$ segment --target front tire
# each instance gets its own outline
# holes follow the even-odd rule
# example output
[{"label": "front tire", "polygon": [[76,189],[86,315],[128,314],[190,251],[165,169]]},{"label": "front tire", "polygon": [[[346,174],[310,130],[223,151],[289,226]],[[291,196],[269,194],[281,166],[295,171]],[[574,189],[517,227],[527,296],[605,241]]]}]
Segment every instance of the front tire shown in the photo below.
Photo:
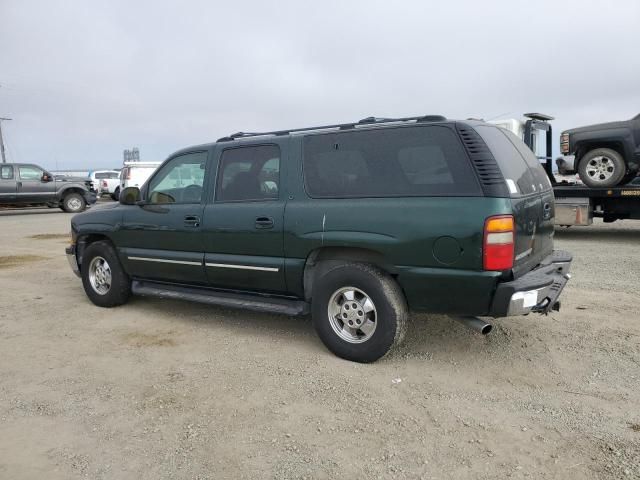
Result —
[{"label": "front tire", "polygon": [[84,211],[86,207],[86,202],[83,196],[78,193],[70,193],[65,196],[63,200],[62,205],[63,210],[69,213],[78,213]]},{"label": "front tire", "polygon": [[408,310],[404,296],[399,286],[391,276],[372,265],[355,263],[337,265],[328,271],[314,282],[312,297],[312,319],[315,330],[326,347],[336,355],[347,360],[363,363],[373,362],[383,357],[394,347],[402,342],[406,329]]},{"label": "front tire", "polygon": [[585,185],[594,188],[606,188],[615,186],[621,183],[626,176],[627,170],[625,162],[622,156],[617,152],[611,149],[605,148],[597,148],[586,153],[580,161],[578,168],[578,174]]},{"label": "front tire", "polygon": [[83,253],[81,271],[82,281],[85,292],[89,298],[95,305],[108,308],[118,306],[127,302],[131,293],[131,282],[121,265],[113,246],[108,241],[99,241],[89,245]]}]

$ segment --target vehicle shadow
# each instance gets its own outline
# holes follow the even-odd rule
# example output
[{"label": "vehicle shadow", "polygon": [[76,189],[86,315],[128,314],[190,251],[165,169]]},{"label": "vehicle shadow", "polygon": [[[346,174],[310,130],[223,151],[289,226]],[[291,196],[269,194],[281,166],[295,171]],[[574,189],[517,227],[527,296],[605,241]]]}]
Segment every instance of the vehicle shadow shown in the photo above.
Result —
[{"label": "vehicle shadow", "polygon": [[[171,312],[180,312],[179,316],[172,316],[172,320],[191,326],[196,325],[206,329],[222,327],[226,330],[231,330],[234,336],[261,337],[261,341],[282,345],[281,341],[315,353],[331,354],[323,345],[314,330],[310,316],[291,316],[219,307],[177,300],[161,299],[146,297],[134,297],[131,302],[131,306],[155,317],[164,316]],[[437,353],[457,357],[464,364],[464,358],[469,358],[476,362],[478,353],[494,350],[503,349],[507,338],[503,327],[494,325],[494,332],[486,336],[473,331],[445,315],[432,315],[419,313],[410,315],[404,343],[382,361],[395,361],[409,358],[426,359]]]}]

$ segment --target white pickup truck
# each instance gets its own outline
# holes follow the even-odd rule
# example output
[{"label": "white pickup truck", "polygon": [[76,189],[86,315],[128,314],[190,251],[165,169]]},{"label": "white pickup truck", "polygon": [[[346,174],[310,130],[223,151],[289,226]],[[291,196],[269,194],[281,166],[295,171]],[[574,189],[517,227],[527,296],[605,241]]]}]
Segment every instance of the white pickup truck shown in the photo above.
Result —
[{"label": "white pickup truck", "polygon": [[120,172],[116,170],[98,170],[90,172],[89,177],[91,181],[93,189],[97,192],[98,196],[109,194],[113,199],[117,199],[117,194],[119,187],[119,178]]},{"label": "white pickup truck", "polygon": [[120,173],[119,188],[118,195],[124,188],[131,187],[136,187],[140,188],[162,163],[163,162],[134,161],[129,162],[124,162],[124,166]]}]

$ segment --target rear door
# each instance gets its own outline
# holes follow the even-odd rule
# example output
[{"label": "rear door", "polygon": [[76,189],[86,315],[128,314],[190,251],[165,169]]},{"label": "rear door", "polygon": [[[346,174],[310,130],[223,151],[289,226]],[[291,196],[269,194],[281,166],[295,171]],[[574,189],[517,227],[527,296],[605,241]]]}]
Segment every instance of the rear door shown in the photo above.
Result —
[{"label": "rear door", "polygon": [[491,150],[501,170],[509,189],[516,226],[515,245],[514,276],[517,277],[529,271],[553,251],[554,217],[554,197],[551,184],[544,170],[531,150],[518,138],[513,133],[498,127],[483,125],[475,127]]},{"label": "rear door", "polygon": [[0,202],[5,204],[15,202],[16,196],[16,179],[13,165],[0,165]]},{"label": "rear door", "polygon": [[286,198],[280,178],[285,178],[281,169],[288,141],[280,140],[264,144],[240,146],[219,147],[217,175],[212,201],[205,206],[203,218],[203,235],[206,273],[209,284],[213,287],[281,293],[286,291],[284,269],[283,236],[283,217]]}]

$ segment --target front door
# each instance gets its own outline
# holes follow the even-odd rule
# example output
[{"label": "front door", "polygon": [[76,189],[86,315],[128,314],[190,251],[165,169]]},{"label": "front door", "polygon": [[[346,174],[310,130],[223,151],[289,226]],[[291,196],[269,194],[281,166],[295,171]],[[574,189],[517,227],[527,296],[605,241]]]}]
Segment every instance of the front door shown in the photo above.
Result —
[{"label": "front door", "polygon": [[51,177],[46,181],[43,180],[44,170],[34,165],[19,165],[17,169],[18,173],[16,194],[18,203],[44,203],[48,201],[52,201],[55,191],[55,182]]},{"label": "front door", "polygon": [[202,224],[203,202],[205,195],[204,183],[207,176],[207,151],[202,151],[183,154],[172,158],[159,168],[142,192],[142,201],[137,204],[124,208],[122,228],[119,234],[120,256],[130,275],[139,278],[191,284],[206,284],[203,260]]},{"label": "front door", "polygon": [[6,204],[16,202],[16,182],[13,165],[0,165],[0,204]]},{"label": "front door", "polygon": [[203,220],[206,274],[210,285],[214,287],[280,293],[286,291],[284,270],[283,235],[283,221],[285,194],[281,187],[281,160],[286,143],[253,145],[223,149],[219,157],[213,202],[205,206]]}]

